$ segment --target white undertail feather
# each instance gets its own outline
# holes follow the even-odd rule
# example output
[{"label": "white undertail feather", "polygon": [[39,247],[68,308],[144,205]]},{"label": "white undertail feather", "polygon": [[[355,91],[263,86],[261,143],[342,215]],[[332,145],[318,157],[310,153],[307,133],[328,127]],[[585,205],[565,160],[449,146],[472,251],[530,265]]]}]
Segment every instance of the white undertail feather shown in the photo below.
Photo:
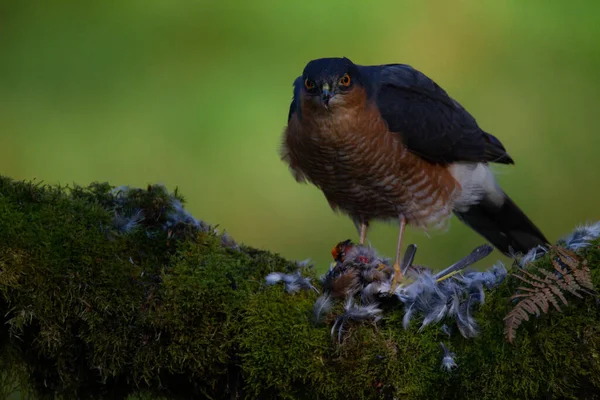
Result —
[{"label": "white undertail feather", "polygon": [[456,198],[454,204],[454,210],[461,212],[466,211],[471,205],[479,203],[484,197],[500,207],[504,200],[504,194],[497,182],[493,172],[488,165],[483,163],[462,162],[458,162],[450,165],[450,171],[452,175],[461,186],[460,192]]}]

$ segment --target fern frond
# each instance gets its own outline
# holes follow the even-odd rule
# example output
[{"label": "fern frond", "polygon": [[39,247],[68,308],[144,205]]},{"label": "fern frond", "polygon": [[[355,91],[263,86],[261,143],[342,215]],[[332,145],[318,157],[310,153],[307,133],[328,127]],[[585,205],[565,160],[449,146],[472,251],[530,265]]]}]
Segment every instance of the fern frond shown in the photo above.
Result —
[{"label": "fern frond", "polygon": [[533,301],[539,306],[543,313],[547,313],[549,308],[549,301],[543,293],[537,292],[532,298]]},{"label": "fern frond", "polygon": [[554,307],[558,312],[562,312],[562,311],[557,301],[550,288],[546,286],[541,293],[541,295],[545,297]]},{"label": "fern frond", "polygon": [[548,289],[561,300],[563,304],[568,306],[568,302],[564,295],[559,286],[551,285],[550,286],[549,284]]},{"label": "fern frond", "polygon": [[587,264],[587,259],[582,264],[581,268],[573,271],[573,275],[578,283],[583,287],[590,290],[594,290],[594,287],[591,276],[591,272]]},{"label": "fern frond", "polygon": [[520,275],[514,274],[513,275],[513,276],[530,285],[538,288],[542,288],[545,287],[545,282],[542,281],[540,282],[539,278],[534,275],[533,275],[527,271],[523,270],[520,272],[527,273],[530,277],[536,277],[530,280]]},{"label": "fern frond", "polygon": [[530,314],[535,314],[539,316],[541,311],[537,305],[532,299],[528,298],[523,300],[522,308]]},{"label": "fern frond", "polygon": [[544,275],[547,279],[555,281],[560,281],[560,276],[555,273],[547,270],[541,269],[537,270]]},{"label": "fern frond", "polygon": [[579,265],[579,260],[574,252],[565,248],[555,247],[554,249],[558,257],[562,263],[566,265],[569,269],[574,270],[578,269]]},{"label": "fern frond", "polygon": [[505,322],[505,336],[511,344],[513,342],[516,335],[516,331],[523,321],[523,320],[528,321],[529,317],[528,313],[521,308],[516,307],[504,318]]},{"label": "fern frond", "polygon": [[581,261],[574,251],[562,247],[552,246],[549,250],[553,270],[546,270],[534,267],[523,269],[512,275],[525,284],[518,287],[517,292],[510,297],[511,301],[519,298],[518,302],[505,318],[505,337],[512,344],[516,335],[516,331],[523,321],[528,321],[530,315],[540,315],[548,312],[551,304],[558,312],[562,312],[559,302],[568,307],[567,293],[578,298],[583,298],[583,294],[596,296],[591,278],[591,273],[585,261]]},{"label": "fern frond", "polygon": [[578,292],[582,290],[581,286],[577,284],[575,279],[574,279],[573,275],[569,274],[564,276],[564,282],[559,280],[558,282],[562,288],[568,291],[577,297],[582,298],[582,297]]}]

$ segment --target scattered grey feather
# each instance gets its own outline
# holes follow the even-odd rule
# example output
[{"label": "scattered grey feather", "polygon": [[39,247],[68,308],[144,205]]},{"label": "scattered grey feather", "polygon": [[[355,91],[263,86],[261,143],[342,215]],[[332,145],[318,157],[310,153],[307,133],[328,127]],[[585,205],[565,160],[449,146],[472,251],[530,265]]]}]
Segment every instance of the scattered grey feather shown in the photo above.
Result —
[{"label": "scattered grey feather", "polygon": [[283,280],[283,277],[285,274],[278,272],[272,272],[265,277],[267,285],[273,285]]},{"label": "scattered grey feather", "polygon": [[339,269],[339,263],[333,262],[332,262],[329,267],[328,271],[325,274],[321,275],[319,279],[322,284],[335,275],[337,270]]},{"label": "scattered grey feather", "polygon": [[417,246],[414,244],[407,245],[400,267],[402,274],[406,274],[407,270],[413,265],[414,259],[416,255],[417,250]]},{"label": "scattered grey feather", "polygon": [[380,286],[379,282],[374,282],[370,283],[362,289],[361,294],[361,300],[363,304],[368,304],[376,302],[376,296],[378,295],[379,291],[379,286]]},{"label": "scattered grey feather", "polygon": [[210,228],[207,224],[194,218],[183,206],[180,200],[172,196],[171,201],[171,205],[172,209],[167,215],[167,221],[165,225],[165,229],[169,229],[179,224],[191,225],[192,226],[203,232],[208,232]]},{"label": "scattered grey feather", "polygon": [[419,331],[431,324],[437,323],[447,318],[454,318],[461,334],[468,338],[478,335],[478,324],[472,316],[472,309],[475,304],[485,302],[485,289],[491,289],[496,287],[503,281],[508,273],[502,264],[496,264],[485,272],[467,271],[440,282],[428,271],[424,271],[418,275],[413,283],[407,286],[397,288],[395,294],[404,304],[405,313],[403,319],[403,325],[406,330],[410,325],[411,320],[418,315],[423,316]]},{"label": "scattered grey feather", "polygon": [[382,310],[378,308],[378,304],[371,304],[364,306],[354,305],[353,298],[349,297],[346,302],[344,308],[345,310],[343,314],[337,317],[331,331],[332,338],[337,330],[338,343],[341,343],[341,337],[345,323],[351,320],[355,322],[360,322],[371,321],[376,322],[381,319],[381,314]]},{"label": "scattered grey feather", "polygon": [[322,315],[330,311],[333,305],[329,294],[325,294],[319,297],[318,297],[313,306],[313,311],[314,317],[316,321],[320,321]]},{"label": "scattered grey feather", "polygon": [[443,324],[441,328],[441,331],[448,336],[451,337],[452,331],[451,333],[451,329],[448,325],[444,324]]},{"label": "scattered grey feather", "polygon": [[301,261],[296,261],[297,266],[300,268],[304,268],[311,267],[312,265],[312,260],[309,258],[306,259]]},{"label": "scattered grey feather", "polygon": [[130,190],[130,188],[129,187],[125,185],[121,185],[112,189],[109,193],[114,197],[119,200],[120,200],[126,197],[126,196]]},{"label": "scattered grey feather", "polygon": [[489,269],[483,272],[471,271],[464,273],[461,279],[471,287],[475,285],[482,285],[488,289],[492,289],[497,287],[503,282],[507,275],[507,270],[501,262],[498,262]]},{"label": "scattered grey feather", "polygon": [[471,315],[471,298],[469,297],[465,302],[461,303],[459,310],[455,317],[456,317],[457,325],[459,330],[463,337],[467,338],[471,338],[477,336],[478,332],[478,325],[474,318]]},{"label": "scattered grey feather", "polygon": [[282,272],[273,272],[267,275],[265,279],[267,285],[273,285],[283,281],[286,292],[290,293],[294,293],[302,289],[307,290],[313,290],[318,293],[320,292],[310,283],[310,278],[306,277],[302,277],[299,271],[292,274],[286,274]]},{"label": "scattered grey feather", "polygon": [[[164,227],[165,231],[171,229],[177,225],[182,224],[191,226],[201,232],[208,232],[212,230],[216,235],[219,231],[203,221],[197,219],[187,210],[183,206],[182,202],[174,196],[171,196],[171,204],[172,210],[167,215],[167,220]],[[223,233],[221,236],[221,245],[234,250],[240,250],[240,248],[236,241],[227,233]]]},{"label": "scattered grey feather", "polygon": [[457,365],[454,359],[456,355],[452,352],[447,349],[445,345],[441,342],[440,341],[440,345],[442,348],[443,352],[443,356],[441,366],[442,369],[448,372],[450,372],[456,368],[457,368]]},{"label": "scattered grey feather", "polygon": [[424,317],[419,331],[421,331],[423,328],[432,323],[436,323],[442,320],[446,316],[448,312],[448,308],[447,301],[440,301],[432,305],[430,310]]},{"label": "scattered grey feather", "polygon": [[493,250],[493,246],[486,244],[480,246],[475,249],[469,254],[460,260],[449,267],[435,274],[434,276],[435,280],[440,279],[449,274],[453,272],[461,270],[466,268],[489,255]]},{"label": "scattered grey feather", "polygon": [[519,262],[519,266],[521,267],[525,267],[526,265],[531,263],[535,261],[544,255],[548,250],[547,248],[539,245],[531,249],[524,255],[520,258]]},{"label": "scattered grey feather", "polygon": [[461,282],[473,301],[483,304],[485,297],[485,292],[483,288],[492,289],[500,285],[507,275],[507,271],[502,263],[497,263],[491,268],[483,272],[475,271],[468,271],[460,275],[455,276],[455,279]]},{"label": "scattered grey feather", "polygon": [[559,240],[558,243],[571,250],[578,250],[586,247],[593,241],[600,237],[600,221],[592,224],[590,223],[579,226],[569,235]]},{"label": "scattered grey feather", "polygon": [[351,320],[358,322],[372,320],[375,322],[382,318],[379,314],[383,311],[378,308],[378,304],[372,304],[363,306],[350,303],[345,308],[345,314],[346,319]]},{"label": "scattered grey feather", "polygon": [[[139,210],[127,211],[131,206],[131,198],[137,193],[141,192],[142,189],[125,186],[120,186],[112,189],[109,193],[112,197],[112,206],[114,213],[112,224],[118,232],[128,233],[134,230],[145,217],[143,210]],[[169,195],[170,205],[170,209],[165,216],[166,220],[161,228],[165,231],[170,231],[176,226],[180,224],[188,225],[199,231],[204,232],[212,231],[218,235],[218,231],[206,223],[193,217],[184,207],[182,203],[174,194]],[[225,232],[221,237],[221,244],[226,247],[236,250],[240,250],[239,246],[233,238]],[[156,232],[145,231],[147,235],[150,239],[155,236]],[[166,191],[163,185],[153,185],[156,187]]]},{"label": "scattered grey feather", "polygon": [[403,325],[404,329],[408,329],[410,325],[410,322],[413,316],[414,310],[413,312],[414,303],[410,305],[409,305],[405,312],[404,316],[403,317]]},{"label": "scattered grey feather", "polygon": [[285,282],[285,290],[289,293],[294,293],[300,290],[300,285],[295,281],[291,281],[293,282]]},{"label": "scattered grey feather", "polygon": [[[575,251],[585,248],[593,241],[600,237],[600,221],[594,223],[590,223],[578,226],[575,230],[568,235],[558,240],[556,244]],[[541,246],[537,246],[524,255],[519,261],[519,266],[522,268],[540,258],[548,252],[548,248]]]},{"label": "scattered grey feather", "polygon": [[391,288],[391,283],[388,281],[381,282],[372,282],[366,285],[362,290],[360,294],[361,296],[361,301],[363,305],[367,305],[377,303],[381,294],[385,293],[389,293]]},{"label": "scattered grey feather", "polygon": [[240,248],[236,241],[227,233],[223,233],[221,237],[221,245],[224,247],[230,248],[234,250],[239,250]]},{"label": "scattered grey feather", "polygon": [[112,220],[112,224],[114,228],[118,231],[122,233],[129,233],[133,232],[140,222],[144,220],[144,213],[142,209],[137,209],[130,213],[124,212],[120,213],[116,210]]}]

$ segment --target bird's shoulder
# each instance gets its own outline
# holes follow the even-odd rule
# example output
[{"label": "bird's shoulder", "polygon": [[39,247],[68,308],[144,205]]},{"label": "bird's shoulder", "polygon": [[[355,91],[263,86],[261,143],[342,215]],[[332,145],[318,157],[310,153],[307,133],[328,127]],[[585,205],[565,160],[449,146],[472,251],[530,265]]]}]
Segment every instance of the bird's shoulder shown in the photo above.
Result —
[{"label": "bird's shoulder", "polygon": [[448,95],[446,91],[442,88],[432,79],[420,71],[407,64],[397,64],[388,64],[368,66],[357,66],[361,74],[369,83],[368,88],[370,93],[376,94],[387,89],[393,89],[402,90],[418,95],[425,96],[431,100],[438,101],[448,107],[453,108],[462,108],[459,104]]},{"label": "bird's shoulder", "polygon": [[400,135],[409,150],[434,163],[446,164],[458,161],[513,163],[502,144],[497,138],[481,129],[473,116],[459,103],[451,97],[444,89],[428,76],[407,64],[385,64],[372,66],[358,66],[362,78],[370,98],[373,100],[390,131]]}]

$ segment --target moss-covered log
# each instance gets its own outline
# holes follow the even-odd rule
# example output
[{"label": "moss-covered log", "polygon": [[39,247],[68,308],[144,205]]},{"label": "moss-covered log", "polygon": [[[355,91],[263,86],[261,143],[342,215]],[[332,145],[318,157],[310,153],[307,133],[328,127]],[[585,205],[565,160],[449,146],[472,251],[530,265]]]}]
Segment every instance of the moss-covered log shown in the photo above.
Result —
[{"label": "moss-covered log", "polygon": [[[528,320],[520,326],[513,346],[504,339],[504,318],[516,303],[509,299],[520,282],[511,277],[486,296],[485,303],[475,311],[481,334],[471,339],[443,334],[437,323],[418,331],[418,323],[403,329],[401,308],[388,309],[377,324],[348,324],[341,345],[330,337],[331,323],[315,324],[311,318],[317,293],[309,290],[288,294],[282,286],[265,286],[265,277],[272,271],[295,272],[300,266],[271,253],[242,246],[186,213],[179,197],[156,185],[144,190],[121,190],[102,184],[66,189],[0,178],[0,311],[4,319],[0,334],[1,390],[11,392],[14,384],[40,398],[125,398],[132,395],[173,398],[248,398],[351,399],[369,398],[426,399],[600,398],[600,310],[594,297],[569,298],[569,306]],[[600,251],[596,243],[581,252],[591,270],[595,286],[600,288]],[[454,353],[458,368],[448,371],[441,368],[441,341]],[[301,271],[319,288],[313,269],[304,266]],[[536,262],[536,267],[552,269],[548,255]]]}]

